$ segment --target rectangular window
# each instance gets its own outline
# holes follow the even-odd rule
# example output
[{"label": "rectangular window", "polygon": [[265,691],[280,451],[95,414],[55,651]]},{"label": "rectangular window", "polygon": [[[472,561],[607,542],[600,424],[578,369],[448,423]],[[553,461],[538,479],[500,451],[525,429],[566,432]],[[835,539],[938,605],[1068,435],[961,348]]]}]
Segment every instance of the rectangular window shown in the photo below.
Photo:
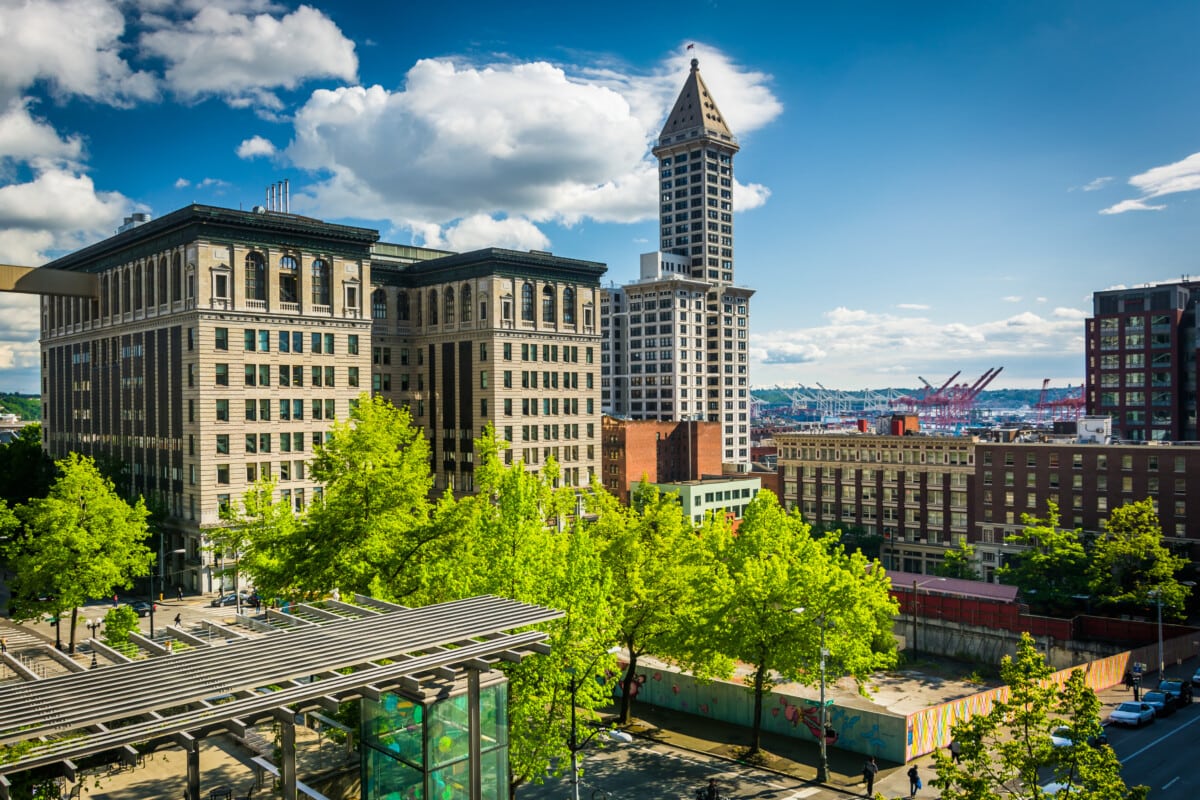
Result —
[{"label": "rectangular window", "polygon": [[258,335],[259,340],[258,345],[259,352],[270,352],[270,330],[259,330]]},{"label": "rectangular window", "polygon": [[359,387],[359,367],[347,367],[347,382],[350,387]]},{"label": "rectangular window", "polygon": [[229,403],[228,399],[217,399],[215,402],[215,409],[216,419],[219,421],[229,421]]},{"label": "rectangular window", "polygon": [[255,454],[257,451],[257,435],[253,433],[245,434],[245,454]]},{"label": "rectangular window", "polygon": [[257,374],[255,365],[247,364],[244,367],[244,382],[246,386],[256,386],[256,376]]},{"label": "rectangular window", "polygon": [[256,333],[254,329],[244,329],[244,350],[250,352],[256,351]]},{"label": "rectangular window", "polygon": [[335,419],[336,416],[335,411],[336,400],[332,399],[327,399],[324,401],[325,419]]},{"label": "rectangular window", "polygon": [[218,350],[228,350],[228,328],[222,327],[214,328],[215,338],[214,348]]},{"label": "rectangular window", "polygon": [[229,453],[229,444],[230,440],[228,434],[218,434],[216,437],[216,453],[225,455]]},{"label": "rectangular window", "polygon": [[335,335],[331,333],[326,333],[324,336],[324,354],[335,354]]},{"label": "rectangular window", "polygon": [[359,339],[358,335],[352,334],[348,335],[347,346],[347,352],[351,355],[359,355]]},{"label": "rectangular window", "polygon": [[245,414],[245,420],[250,421],[255,421],[257,417],[257,404],[255,400],[244,400]]},{"label": "rectangular window", "polygon": [[331,366],[324,368],[324,382],[326,386],[334,386],[335,382],[334,378],[335,374],[335,368]]},{"label": "rectangular window", "polygon": [[219,363],[215,365],[215,384],[221,386],[228,386],[229,384],[228,364]]},{"label": "rectangular window", "polygon": [[286,353],[290,352],[290,332],[286,331],[280,331],[278,335],[278,351],[282,353]]},{"label": "rectangular window", "polygon": [[310,351],[315,354],[319,354],[323,351],[321,349],[322,343],[322,335],[319,333],[311,333],[310,340]]},{"label": "rectangular window", "polygon": [[296,353],[303,353],[303,333],[300,331],[294,331],[292,334],[292,351]]}]

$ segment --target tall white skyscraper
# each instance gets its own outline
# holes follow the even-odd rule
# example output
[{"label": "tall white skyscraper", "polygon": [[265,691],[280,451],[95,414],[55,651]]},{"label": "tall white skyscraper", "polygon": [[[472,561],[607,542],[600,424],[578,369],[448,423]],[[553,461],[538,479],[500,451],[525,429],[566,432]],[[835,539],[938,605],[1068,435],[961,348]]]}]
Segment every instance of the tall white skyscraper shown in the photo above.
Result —
[{"label": "tall white skyscraper", "polygon": [[723,445],[722,461],[728,470],[745,471],[749,466],[749,300],[754,290],[734,285],[733,206],[733,157],[740,149],[699,73],[699,62],[693,58],[689,75],[653,149],[660,171],[660,251],[641,256],[640,279],[623,286],[605,289],[600,303],[603,332],[601,399],[604,413],[635,419],[716,421],[722,423]]}]

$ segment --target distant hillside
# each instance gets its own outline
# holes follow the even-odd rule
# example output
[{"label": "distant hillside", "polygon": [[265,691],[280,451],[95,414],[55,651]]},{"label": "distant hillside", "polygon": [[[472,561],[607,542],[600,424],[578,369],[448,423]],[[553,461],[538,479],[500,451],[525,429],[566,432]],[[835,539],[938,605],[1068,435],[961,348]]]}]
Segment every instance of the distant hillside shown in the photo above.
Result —
[{"label": "distant hillside", "polygon": [[[996,390],[986,390],[981,393],[977,405],[984,408],[1003,409],[1019,409],[1027,406],[1032,407],[1038,402],[1040,394],[1039,389],[1000,389]],[[768,403],[786,403],[790,401],[781,389],[757,389],[752,391],[752,395]],[[1076,395],[1079,388],[1066,389],[1050,389],[1047,395],[1048,400],[1060,399],[1068,394]],[[896,389],[896,391],[913,396],[919,395],[920,389],[913,388],[909,389]],[[850,394],[861,396],[862,392],[850,392]]]},{"label": "distant hillside", "polygon": [[0,393],[0,412],[16,414],[21,420],[38,421],[40,417],[41,402],[39,395],[28,395]]}]

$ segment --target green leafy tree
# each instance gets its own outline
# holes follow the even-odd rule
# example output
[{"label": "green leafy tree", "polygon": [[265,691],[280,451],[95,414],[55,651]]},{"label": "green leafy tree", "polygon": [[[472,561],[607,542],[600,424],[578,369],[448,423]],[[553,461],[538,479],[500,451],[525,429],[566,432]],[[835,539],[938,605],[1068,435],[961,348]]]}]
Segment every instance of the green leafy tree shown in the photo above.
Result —
[{"label": "green leafy tree", "polygon": [[387,399],[363,396],[359,398],[347,421],[334,424],[331,438],[316,450],[311,466],[311,476],[324,487],[323,497],[309,508],[302,531],[282,542],[292,563],[293,585],[318,594],[337,589],[400,598],[411,594],[419,585],[409,580],[420,572],[418,563],[436,542],[438,532],[430,523],[429,493],[432,487],[429,446],[422,430],[415,426],[407,409],[394,407]]},{"label": "green leafy tree", "polygon": [[695,621],[691,618],[697,606],[697,593],[703,590],[704,553],[691,521],[685,516],[677,497],[645,484],[634,493],[638,500],[632,509],[622,505],[596,482],[592,488],[588,510],[597,517],[595,530],[604,543],[604,559],[613,572],[611,607],[620,643],[629,657],[623,674],[619,721],[628,724],[639,657],[649,653],[671,662],[686,659],[694,665],[706,657],[709,662],[696,671],[707,675],[723,669],[725,660],[715,651],[700,655],[687,647]]},{"label": "green leafy tree", "polygon": [[137,630],[139,626],[137,612],[131,607],[127,605],[122,605],[108,610],[104,618],[104,630],[103,637],[105,641],[114,646],[128,643],[131,633]]},{"label": "green leafy tree", "polygon": [[[10,614],[16,619],[33,619],[48,613],[57,616],[71,611],[70,648],[74,652],[78,608],[91,598],[106,597],[121,588],[128,588],[135,577],[148,575],[155,556],[144,543],[149,535],[146,506],[140,499],[133,507],[123,500],[87,457],[74,454],[56,463],[59,475],[45,498],[36,498],[15,511],[24,525],[24,534],[11,541],[7,550],[14,573]],[[45,595],[50,599],[44,603],[37,599]]]},{"label": "green leafy tree", "polygon": [[0,500],[4,500],[11,506],[22,504],[35,497],[45,497],[54,478],[54,463],[42,448],[40,424],[34,423],[21,428],[11,442],[0,446]]},{"label": "green leafy tree", "polygon": [[1175,555],[1163,544],[1161,527],[1152,501],[1148,499],[1126,504],[1112,511],[1102,534],[1094,541],[1087,573],[1091,592],[1099,604],[1113,606],[1141,606],[1161,600],[1164,616],[1183,619],[1189,589],[1176,579],[1176,574],[1188,564],[1188,560]]},{"label": "green leafy tree", "polygon": [[774,684],[776,675],[811,686],[819,683],[822,639],[827,650],[826,675],[832,680],[848,674],[856,679],[861,689],[870,673],[895,664],[895,648],[891,634],[891,618],[898,608],[889,595],[890,581],[878,563],[870,563],[859,551],[848,555],[833,535],[817,540],[797,513],[787,514],[770,491],[761,491],[748,506],[736,537],[714,526],[706,537],[716,572],[706,628],[716,636],[726,655],[753,667],[749,680],[754,692],[750,755],[759,753],[763,698]]},{"label": "green leafy tree", "polygon": [[1058,506],[1050,501],[1045,519],[1022,514],[1023,530],[1006,537],[1006,543],[1018,545],[1024,548],[1012,555],[999,571],[1001,582],[1018,587],[1026,602],[1044,612],[1052,612],[1073,606],[1073,597],[1087,592],[1087,559],[1080,531],[1060,528]]},{"label": "green leafy tree", "polygon": [[973,580],[980,580],[980,575],[975,560],[975,548],[964,539],[961,539],[957,548],[945,551],[943,561],[935,570],[935,574],[944,577]]},{"label": "green leafy tree", "polygon": [[[996,702],[987,714],[977,715],[954,726],[953,735],[961,747],[960,760],[956,763],[943,750],[934,753],[936,776],[931,782],[944,800],[1039,800],[1048,796],[1041,788],[1051,781],[1069,787],[1067,796],[1081,800],[1145,800],[1147,787],[1128,788],[1121,777],[1119,761],[1109,746],[1092,747],[1087,741],[1100,733],[1100,702],[1085,681],[1082,669],[1073,673],[1061,689],[1048,680],[1052,671],[1036,648],[1032,637],[1026,633],[1018,644],[1016,657],[1006,656],[1001,663],[1001,675],[1010,692],[1006,700]],[[1072,744],[1057,748],[1051,743],[1051,732],[1062,726]]]},{"label": "green leafy tree", "polygon": [[[294,586],[285,574],[291,570],[271,559],[279,542],[297,531],[298,525],[289,503],[275,498],[276,483],[272,477],[260,477],[243,495],[240,504],[232,505],[222,513],[223,526],[209,531],[208,536],[212,550],[234,565],[225,571],[232,576],[234,592],[240,591],[240,576],[243,571],[262,575],[265,585],[255,579],[255,585],[274,596],[285,594]],[[279,572],[279,567],[284,567],[285,576],[284,585],[270,579]],[[260,547],[264,557],[258,557]]]},{"label": "green leafy tree", "polygon": [[608,702],[610,689],[597,680],[614,665],[609,650],[615,642],[611,573],[604,561],[600,540],[580,520],[571,518],[576,496],[571,488],[554,489],[559,470],[552,458],[540,472],[528,470],[521,461],[505,467],[498,457],[499,445],[487,435],[475,443],[477,495],[461,499],[453,516],[459,526],[460,537],[453,558],[456,585],[465,595],[494,594],[563,610],[567,616],[546,625],[552,654],[503,668],[510,679],[510,794],[515,797],[517,786],[567,772],[571,763],[571,723],[573,711],[580,731],[592,730],[598,718],[596,710]]}]

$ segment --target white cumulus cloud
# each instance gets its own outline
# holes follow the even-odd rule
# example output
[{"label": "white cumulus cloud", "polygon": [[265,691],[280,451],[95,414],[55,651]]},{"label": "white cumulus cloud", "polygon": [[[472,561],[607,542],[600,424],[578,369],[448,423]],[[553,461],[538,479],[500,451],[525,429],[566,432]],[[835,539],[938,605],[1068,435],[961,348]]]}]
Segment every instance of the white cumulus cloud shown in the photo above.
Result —
[{"label": "white cumulus cloud", "polygon": [[171,90],[185,100],[217,95],[236,105],[254,105],[276,110],[283,107],[274,90],[295,88],[305,81],[319,77],[355,81],[358,65],[354,45],[324,13],[307,5],[279,17],[257,11],[267,6],[254,3],[204,4],[192,17],[166,23],[141,35],[140,44],[143,51],[167,62],[164,80]]},{"label": "white cumulus cloud", "polygon": [[0,73],[0,104],[6,104],[37,81],[45,81],[53,93],[61,97],[76,95],[115,105],[128,105],[134,101],[152,99],[157,95],[156,79],[148,72],[134,70],[122,55],[126,19],[117,0],[28,0],[0,3]]},{"label": "white cumulus cloud", "polygon": [[[321,176],[318,182],[293,197],[294,206],[318,217],[386,219],[421,236],[437,228],[425,241],[444,242],[442,231],[470,218],[512,222],[574,224],[586,219],[602,222],[635,222],[656,216],[659,176],[650,148],[687,74],[686,59],[672,57],[647,74],[539,62],[474,64],[448,59],[425,59],[411,67],[401,88],[351,86],[315,92],[294,117],[294,138],[284,152],[293,164]],[[777,116],[781,108],[766,85],[768,76],[742,69],[717,52],[706,56],[701,72],[720,105],[723,90],[733,106],[720,108],[737,133],[746,134]],[[766,203],[770,189],[758,183],[735,183],[735,207],[742,211]],[[522,223],[518,240],[531,241]],[[482,228],[473,221],[462,230]]]},{"label": "white cumulus cloud", "polygon": [[1028,364],[1030,369],[1072,361],[1083,349],[1085,311],[1058,307],[1048,314],[1022,313],[994,320],[936,323],[922,316],[906,316],[840,307],[825,312],[822,324],[751,334],[752,373],[756,384],[822,383],[845,388],[892,385],[898,380],[915,385],[919,374],[933,381],[962,369],[964,375],[996,366]]},{"label": "white cumulus cloud", "polygon": [[1177,162],[1153,168],[1130,178],[1128,183],[1143,194],[1140,198],[1128,199],[1101,210],[1101,214],[1117,214],[1135,210],[1164,210],[1166,204],[1150,204],[1149,200],[1177,193],[1194,191],[1200,188],[1200,153],[1195,153]]},{"label": "white cumulus cloud", "polygon": [[269,140],[261,136],[256,135],[243,141],[238,147],[236,152],[238,157],[244,159],[249,159],[261,156],[271,156],[275,154],[276,149],[273,143]]}]

